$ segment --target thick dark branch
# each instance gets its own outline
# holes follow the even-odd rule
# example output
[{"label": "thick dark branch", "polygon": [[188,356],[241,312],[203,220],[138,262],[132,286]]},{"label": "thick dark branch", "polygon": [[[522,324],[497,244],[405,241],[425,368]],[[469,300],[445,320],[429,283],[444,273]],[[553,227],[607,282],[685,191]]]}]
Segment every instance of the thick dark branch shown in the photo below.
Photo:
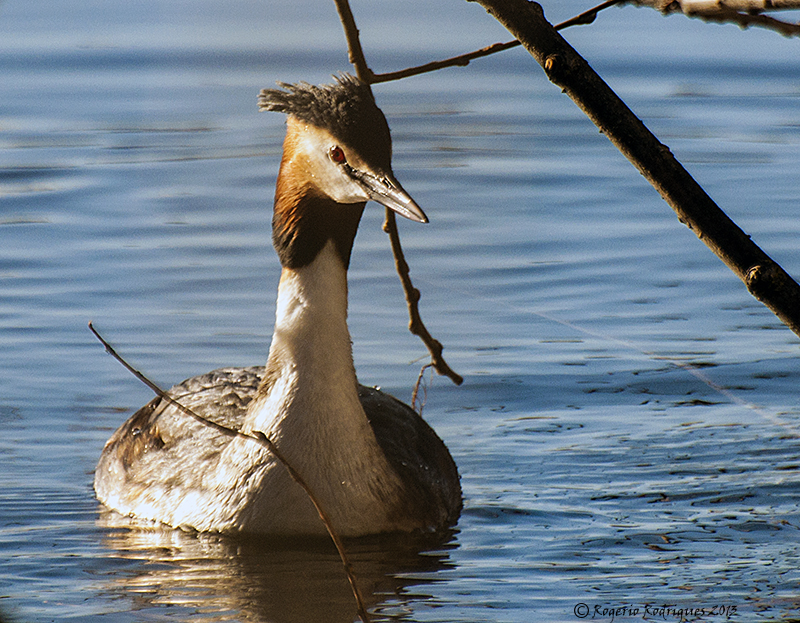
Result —
[{"label": "thick dark branch", "polygon": [[360,591],[357,585],[352,566],[346,554],[343,543],[333,528],[330,519],[318,502],[313,492],[307,483],[282,454],[271,440],[262,431],[256,431],[252,434],[243,433],[238,430],[227,427],[198,414],[175,399],[139,371],[132,367],[99,333],[90,320],[88,324],[89,328],[111,356],[162,399],[179,410],[186,415],[228,437],[238,437],[253,441],[265,447],[286,469],[292,478],[304,491],[316,509],[320,518],[336,547],[342,562],[357,604],[359,615],[363,623],[370,622]]},{"label": "thick dark branch", "polygon": [[526,0],[476,0],[515,36],[544,69],[549,79],[569,96],[657,190],[678,216],[747,286],[749,291],[775,313],[793,331],[800,336],[800,286],[776,263],[753,242],[714,202],[674,157],[668,148],[656,138],[572,47],[563,39],[545,19],[541,6]]}]

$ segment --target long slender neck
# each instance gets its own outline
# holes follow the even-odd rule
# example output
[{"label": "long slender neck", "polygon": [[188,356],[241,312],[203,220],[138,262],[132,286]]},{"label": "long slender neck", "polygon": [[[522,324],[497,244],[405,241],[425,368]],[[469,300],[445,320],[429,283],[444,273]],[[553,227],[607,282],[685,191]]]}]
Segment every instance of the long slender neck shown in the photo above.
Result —
[{"label": "long slender neck", "polygon": [[342,462],[376,461],[377,446],[359,399],[350,336],[347,325],[347,272],[333,241],[328,241],[311,263],[299,268],[284,268],[279,285],[275,326],[265,377],[248,414],[245,429],[262,431],[279,444],[290,460],[295,460],[297,469],[321,471],[340,454]]},{"label": "long slender neck", "polygon": [[298,383],[311,388],[329,385],[356,384],[350,336],[347,324],[347,273],[333,242],[329,241],[310,263],[300,268],[283,268],[278,293],[275,328],[267,366],[269,374],[290,372]]},{"label": "long slender neck", "polygon": [[[296,171],[297,159],[287,158],[285,148],[276,196],[273,237],[283,268],[279,285],[275,326],[264,378],[243,422],[243,432],[260,431],[268,436],[303,479],[339,530],[349,534],[367,533],[377,525],[383,530],[407,528],[394,517],[395,509],[405,505],[403,484],[386,457],[361,404],[347,321],[348,302],[347,271],[352,246],[364,204],[340,205],[299,184],[305,178]],[[244,466],[261,492],[270,492],[241,521],[270,526],[300,526],[299,531],[319,529],[318,518],[305,495],[284,469],[274,469],[251,444],[230,444],[229,460]]]},{"label": "long slender neck", "polygon": [[277,426],[284,430],[291,426],[336,427],[343,421],[364,418],[357,396],[357,382],[353,363],[351,341],[347,323],[347,270],[353,243],[364,204],[341,205],[300,183],[302,161],[286,157],[292,151],[285,149],[277,186],[273,230],[273,240],[283,267],[278,293],[275,328],[267,364],[267,371],[248,419],[249,425],[265,432]]}]

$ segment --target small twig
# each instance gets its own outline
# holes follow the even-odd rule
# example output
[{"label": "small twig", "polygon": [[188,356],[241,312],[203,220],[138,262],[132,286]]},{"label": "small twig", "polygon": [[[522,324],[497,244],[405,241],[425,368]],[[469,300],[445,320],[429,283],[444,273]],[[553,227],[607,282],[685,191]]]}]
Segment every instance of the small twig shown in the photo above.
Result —
[{"label": "small twig", "polygon": [[754,25],[775,31],[784,36],[800,36],[800,24],[782,21],[767,15],[762,15],[763,11],[793,10],[800,9],[800,0],[624,0],[626,4],[651,7],[665,14],[681,13],[688,17],[693,17],[716,23],[733,23],[744,29]]},{"label": "small twig", "polygon": [[[411,407],[421,415],[424,407],[427,401],[427,386],[423,384],[423,381],[425,370],[433,366],[431,362],[421,367],[418,377],[413,389],[411,403]],[[423,400],[420,404],[418,410],[416,404],[420,388],[422,388],[424,396]]]},{"label": "small twig", "polygon": [[717,8],[721,5],[743,12],[756,13],[767,11],[790,10],[800,9],[800,0],[634,0],[638,4],[646,4],[662,10],[673,10],[674,5],[678,5],[678,9],[686,12],[707,10]]},{"label": "small twig", "polygon": [[263,446],[285,467],[292,478],[305,492],[314,506],[335,546],[339,554],[356,601],[359,615],[363,623],[371,623],[363,599],[357,585],[353,569],[340,538],[333,528],[330,519],[315,497],[312,490],[302,477],[292,466],[263,431],[254,431],[252,435],[227,427],[198,414],[175,399],[144,375],[129,364],[115,350],[98,332],[90,321],[87,326],[104,347],[106,351],[138,379],[154,392],[159,397],[200,423],[213,429],[226,436],[233,438],[237,437],[254,441]]},{"label": "small twig", "polygon": [[626,0],[608,0],[588,10],[583,12],[576,16],[554,26],[554,29],[558,31],[575,25],[588,25],[594,22],[598,13],[606,8],[623,3]]},{"label": "small twig", "polygon": [[690,13],[685,14],[690,17],[696,17],[708,22],[723,23],[733,23],[744,29],[754,25],[771,30],[773,30],[786,37],[795,36],[800,36],[800,24],[785,22],[766,15],[742,13],[726,7],[721,7],[716,11]]},{"label": "small twig", "polygon": [[[393,81],[435,71],[448,67],[458,66],[465,67],[473,60],[520,46],[520,41],[513,40],[505,43],[496,43],[478,50],[439,61],[435,61],[397,71],[375,74],[370,69],[371,84]],[[577,25],[585,25],[593,23],[598,13],[606,8],[632,0],[608,0],[599,5],[561,23],[555,26],[556,31]],[[342,0],[336,0],[338,4]]]},{"label": "small twig", "polygon": [[503,43],[496,43],[472,52],[463,54],[439,61],[435,61],[397,71],[377,74],[373,74],[372,83],[380,83],[392,81],[435,71],[448,67],[457,66],[465,67],[471,62],[469,61],[519,46],[519,41],[514,40]]},{"label": "small twig", "polygon": [[375,74],[374,74],[367,64],[359,38],[359,32],[354,17],[350,8],[348,0],[334,0],[344,29],[348,47],[349,61],[355,68],[357,77],[367,84],[373,84]]}]

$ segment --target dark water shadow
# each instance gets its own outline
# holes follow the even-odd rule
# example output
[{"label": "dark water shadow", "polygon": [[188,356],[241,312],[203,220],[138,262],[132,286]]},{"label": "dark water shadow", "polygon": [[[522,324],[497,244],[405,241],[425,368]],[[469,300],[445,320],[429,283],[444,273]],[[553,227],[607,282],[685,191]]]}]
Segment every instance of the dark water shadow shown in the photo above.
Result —
[{"label": "dark water shadow", "polygon": [[[238,621],[280,623],[319,621],[349,623],[357,619],[356,604],[340,559],[332,543],[326,538],[248,538],[186,532],[160,528],[146,529],[120,526],[119,517],[103,509],[98,523],[107,532],[102,543],[109,551],[107,556],[128,563],[118,565],[99,589],[108,599],[129,599],[131,612],[179,609],[186,613],[202,614],[204,621]],[[442,535],[386,535],[347,540],[346,548],[367,608],[378,621],[408,621],[410,603],[429,599],[424,587],[437,581],[440,572],[453,566],[448,552],[458,546],[452,531]]]}]

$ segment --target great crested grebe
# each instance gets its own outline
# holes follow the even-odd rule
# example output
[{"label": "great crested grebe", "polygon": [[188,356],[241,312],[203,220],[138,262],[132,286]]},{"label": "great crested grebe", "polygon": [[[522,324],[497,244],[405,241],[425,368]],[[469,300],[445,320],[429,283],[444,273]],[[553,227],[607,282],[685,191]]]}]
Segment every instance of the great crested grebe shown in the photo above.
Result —
[{"label": "great crested grebe", "polygon": [[[386,532],[442,529],[457,521],[462,503],[458,472],[447,447],[414,410],[388,395],[357,383],[347,322],[347,272],[354,239],[366,201],[373,200],[412,220],[427,223],[427,217],[395,179],[391,169],[391,140],[388,125],[368,86],[350,75],[341,75],[333,85],[281,84],[282,89],[264,89],[259,98],[260,109],[287,113],[287,129],[274,201],[273,242],[282,265],[274,331],[266,367],[224,368],[184,381],[170,390],[170,395],[201,415],[244,433],[264,432],[301,475],[341,536],[356,536]],[[325,534],[325,529],[308,496],[264,446],[248,439],[227,437],[185,415],[158,397],[138,411],[114,433],[103,449],[93,482],[99,501],[121,514],[185,529],[270,534]]]}]

